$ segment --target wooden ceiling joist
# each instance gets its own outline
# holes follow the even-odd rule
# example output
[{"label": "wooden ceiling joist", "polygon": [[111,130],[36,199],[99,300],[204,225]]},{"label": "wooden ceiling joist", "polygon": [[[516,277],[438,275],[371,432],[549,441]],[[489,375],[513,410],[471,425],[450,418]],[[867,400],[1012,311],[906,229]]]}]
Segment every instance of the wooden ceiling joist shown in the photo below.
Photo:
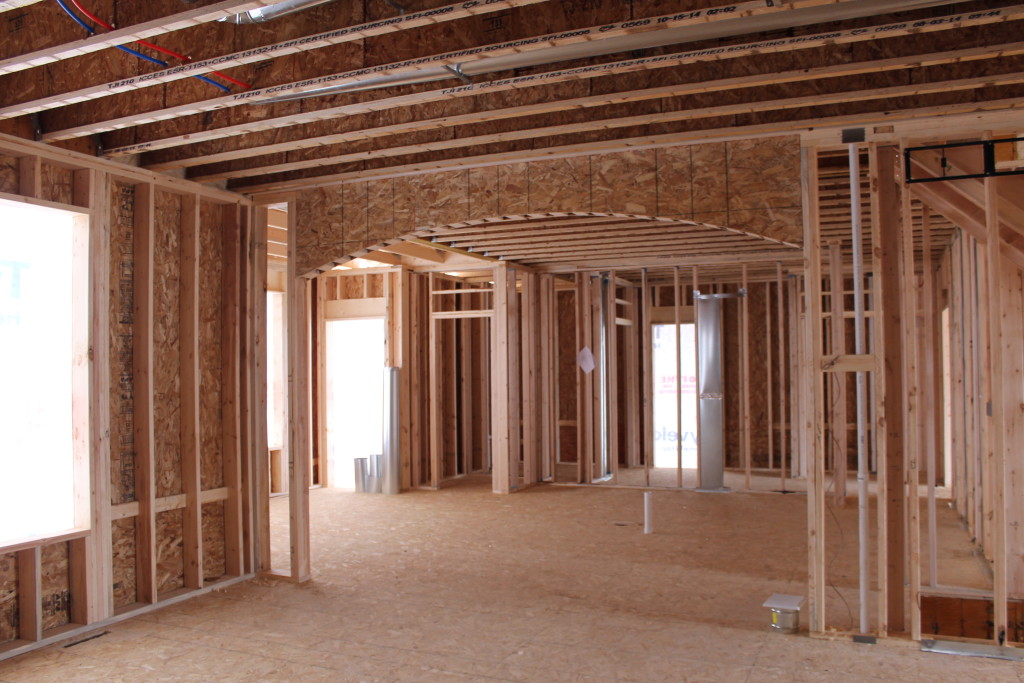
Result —
[{"label": "wooden ceiling joist", "polygon": [[561,249],[554,246],[547,249],[527,250],[511,250],[506,254],[499,254],[501,258],[531,265],[536,265],[559,260],[563,261],[593,258],[608,258],[638,256],[686,256],[710,254],[722,254],[761,253],[772,248],[767,245],[733,239],[722,240],[709,236],[708,239],[692,243],[680,244],[650,240],[638,240],[634,243],[624,240],[617,244],[596,245],[592,247],[583,246]]},{"label": "wooden ceiling joist", "polygon": [[428,235],[431,240],[446,242],[453,240],[461,241],[494,238],[498,239],[521,234],[518,226],[527,225],[536,229],[557,228],[561,231],[583,230],[628,227],[639,225],[647,225],[651,219],[647,217],[634,217],[630,216],[565,214],[561,217],[550,216],[551,220],[546,220],[547,216],[539,216],[532,218],[523,217],[506,221],[496,220],[486,223],[469,223],[455,227],[449,226],[430,228],[423,234]]},{"label": "wooden ceiling joist", "polygon": [[[521,231],[511,230],[505,230],[492,233],[482,232],[476,232],[471,235],[458,235],[448,234],[440,237],[436,236],[431,237],[432,243],[443,244],[458,248],[464,248],[468,246],[482,248],[497,244],[512,244],[521,243],[524,238]],[[615,235],[624,230],[631,230],[635,228],[650,228],[650,222],[644,221],[636,223],[625,223],[582,225],[575,227],[559,226],[557,231],[561,239],[573,239],[579,236],[585,237],[590,236]],[[537,238],[544,239],[543,234]]]},{"label": "wooden ceiling joist", "polygon": [[[559,228],[558,233],[558,241],[563,244],[598,239],[604,237],[617,237],[625,231],[634,236],[644,235],[654,237],[670,233],[672,229],[659,226],[654,227],[648,222],[633,224],[624,224],[606,229],[597,227],[591,228]],[[474,238],[466,237],[444,242],[452,246],[464,248],[470,246],[479,249],[499,248],[547,241],[551,239],[544,235],[537,235],[525,236],[521,234],[507,234],[493,239],[486,235]]]},{"label": "wooden ceiling joist", "polygon": [[369,253],[361,257],[362,259],[388,265],[405,265],[405,260],[399,255],[378,250]]},{"label": "wooden ceiling joist", "polygon": [[404,255],[434,263],[444,263],[446,259],[444,251],[439,249],[405,241],[383,247],[381,250],[400,255]]},{"label": "wooden ceiling joist", "polygon": [[[814,95],[746,104],[726,105],[610,119],[594,119],[584,122],[459,138],[274,164],[260,165],[205,175],[189,176],[197,182],[211,182],[396,156],[517,140],[556,136],[590,130],[617,128],[803,107],[912,96],[1024,82],[1024,72],[997,78],[989,76],[971,79]],[[862,64],[850,64],[794,71],[778,74],[762,74],[709,82],[693,83],[560,101],[554,103],[453,117],[455,122],[445,122],[443,127],[550,111],[585,108],[669,97],[680,97],[713,92],[878,72],[894,69],[917,68],[918,62],[908,65],[903,58]],[[927,63],[955,63],[994,54],[987,50],[970,50],[971,56],[927,55]],[[997,52],[1010,55],[1024,54],[1024,43],[1015,43]]]},{"label": "wooden ceiling joist", "polygon": [[623,257],[634,256],[658,256],[675,255],[686,256],[702,254],[757,252],[765,252],[765,245],[746,243],[736,239],[722,241],[712,238],[704,241],[684,244],[660,241],[646,241],[626,242],[615,245],[580,246],[573,248],[560,249],[553,247],[548,249],[526,250],[512,250],[489,254],[497,258],[534,265],[554,261],[566,261],[579,258],[612,257],[619,255]]},{"label": "wooden ceiling joist", "polygon": [[[29,132],[37,123],[45,140],[120,157],[148,152],[132,162],[157,171],[188,169],[184,176],[269,200],[282,200],[297,190],[501,165],[799,134],[804,144],[826,150],[840,147],[839,130],[862,126],[869,141],[901,142],[921,136],[968,134],[982,125],[994,130],[1016,130],[1024,100],[1024,42],[1016,28],[1024,26],[1024,2],[997,0],[983,7],[955,0],[799,0],[782,4],[756,0],[687,10],[671,15],[633,17],[614,5],[569,12],[556,0],[513,0],[441,5],[447,0],[424,0],[413,13],[391,18],[381,9],[332,13],[329,3],[316,11],[323,23],[314,29],[312,13],[274,22],[270,45],[243,25],[217,25],[233,51],[175,69],[156,70],[104,83],[52,80],[19,103],[4,103],[0,119],[54,108],[35,121],[7,120],[3,129]],[[261,70],[260,88],[235,96],[204,99],[207,88],[170,82],[218,68],[232,68],[308,51],[313,58],[282,60],[280,70]],[[842,237],[849,198],[841,153],[822,157],[821,218],[825,238]],[[455,248],[494,250],[543,244],[540,234],[517,243],[512,223],[472,226],[478,234],[439,230],[417,234]],[[385,81],[387,89],[267,108],[279,97],[423,70],[433,70],[418,80]],[[592,239],[607,239],[645,218],[576,216],[577,228],[590,230]],[[195,22],[207,13],[227,13],[271,3],[206,0],[209,4],[170,15]],[[336,70],[320,48],[366,38],[361,59],[353,49],[345,71]],[[424,85],[442,65],[469,68],[473,82],[446,88]],[[479,16],[490,13],[507,24],[503,42],[495,42]],[[69,102],[120,93],[106,114],[94,102],[66,108]],[[114,32],[54,48],[136,38]],[[175,40],[213,30],[192,23]],[[562,224],[565,245],[586,241]],[[140,89],[151,85],[165,87],[163,99]],[[252,103],[252,111],[209,112]],[[358,113],[340,127],[324,121]],[[149,31],[149,24],[138,23],[118,31]],[[659,238],[658,229],[640,225],[650,238]],[[588,83],[559,89],[558,84],[585,79]],[[35,52],[5,59],[31,61]],[[135,91],[146,104],[130,107]],[[428,24],[451,22],[435,32]],[[132,63],[118,59],[115,72]],[[27,16],[51,14],[29,8]]]},{"label": "wooden ceiling joist", "polygon": [[672,266],[688,267],[697,266],[703,269],[709,266],[724,265],[731,269],[738,265],[754,263],[763,263],[774,268],[776,261],[788,264],[796,263],[802,260],[802,255],[791,251],[765,251],[742,254],[681,256],[625,257],[621,258],[609,257],[580,259],[562,263],[553,262],[535,266],[537,272],[558,273],[570,273],[585,270],[595,270],[614,269],[618,272],[630,268],[648,268]]},{"label": "wooden ceiling joist", "polygon": [[[0,119],[42,111],[73,103],[92,100],[224,69],[262,62],[282,56],[386,34],[509,9],[514,7],[537,3],[544,0],[495,0],[487,3],[464,2],[402,15],[388,20],[374,21],[340,28],[252,49],[245,50],[166,69],[139,77],[129,77],[15,105],[0,108]],[[319,77],[313,83],[276,85],[203,101],[200,106],[190,105],[153,113],[153,121],[249,103],[256,100],[273,98],[288,92],[298,92],[320,87],[340,79],[348,74]],[[382,75],[380,71],[373,71],[373,76]],[[362,73],[369,70],[361,69],[353,73]],[[270,0],[267,4],[272,4],[280,0]],[[121,127],[115,125],[106,131]]]},{"label": "wooden ceiling joist", "polygon": [[43,1],[41,0],[3,0],[0,4],[0,13],[28,6]]},{"label": "wooden ceiling joist", "polygon": [[[596,221],[595,225],[607,227],[608,223],[602,221],[610,218],[622,222],[615,224],[618,233],[627,235],[639,232],[645,232],[647,228],[660,228],[666,231],[673,230],[683,233],[699,233],[731,234],[770,243],[774,246],[783,245],[799,249],[799,245],[766,237],[762,235],[731,226],[722,226],[666,217],[623,214],[604,214],[595,212],[587,214],[575,213],[565,213],[561,220],[572,230],[580,226],[573,219],[578,216],[585,216]],[[562,233],[562,223],[554,221],[554,214],[548,214],[535,224],[525,224],[530,233],[555,238]],[[447,235],[456,236],[462,234],[461,230],[452,226],[444,226],[443,228],[431,230],[425,234],[432,236],[438,234],[438,230]],[[519,236],[528,236],[528,231],[521,226],[518,231]]]},{"label": "wooden ceiling joist", "polygon": [[552,239],[524,237],[520,244],[511,243],[473,247],[487,254],[499,255],[511,258],[534,253],[549,253],[555,250],[570,251],[583,248],[596,249],[603,247],[614,248],[629,242],[641,241],[646,245],[653,247],[663,247],[684,248],[690,246],[698,247],[710,241],[717,245],[746,244],[748,238],[737,235],[723,235],[714,231],[705,231],[694,234],[653,234],[647,231],[630,231],[626,233],[608,237],[581,238],[574,240],[569,240],[560,235]]},{"label": "wooden ceiling joist", "polygon": [[[241,65],[281,55],[422,25],[543,1],[539,0],[498,0],[493,3],[463,3],[406,15],[399,20],[369,23],[363,26],[346,28],[193,63],[182,69],[167,70],[141,78],[128,78],[66,94],[68,100],[53,99],[28,103],[20,109],[7,109],[8,115],[31,112],[208,72],[215,69]],[[752,18],[764,15],[798,14],[821,5],[821,0],[799,0],[781,5],[748,2],[708,11],[700,10],[625,21],[556,34],[488,46],[484,50],[457,51],[458,61],[451,55],[434,57],[436,64],[450,64],[534,49],[546,49],[649,32],[676,32],[689,26],[705,28],[712,23],[734,23],[745,25]],[[244,93],[152,112],[147,115],[136,112],[136,121],[127,123],[121,120],[106,122],[99,126],[81,127],[48,133],[48,140],[65,139],[156,121],[308,91],[339,82],[368,78],[413,68],[408,63],[404,66],[390,65],[380,70],[363,69],[273,86]],[[465,85],[457,90],[464,92],[488,89],[489,83]],[[834,11],[843,4],[854,6],[857,2],[831,2]],[[146,146],[131,145],[135,151],[159,148]],[[812,22],[810,18],[804,21],[793,19],[792,25]],[[684,42],[684,36],[664,42]],[[421,69],[424,61],[417,59],[414,66]],[[731,34],[728,30],[722,30],[721,35]]]},{"label": "wooden ceiling joist", "polygon": [[868,100],[918,96],[928,94],[1024,83],[1024,71],[999,77],[988,76],[918,85],[900,86],[794,98],[676,111],[600,120],[593,120],[544,128],[535,128],[425,143],[290,163],[245,169],[195,178],[196,182],[215,182],[234,178],[282,172],[327,165],[335,165],[373,159],[513,141],[557,136],[594,130],[606,130],[706,118],[711,118],[833,104],[844,104]]},{"label": "wooden ceiling joist", "polygon": [[[679,85],[608,95],[562,100],[429,120],[407,122],[363,131],[311,137],[300,140],[165,162],[147,166],[156,170],[165,170],[339,143],[370,137],[379,137],[490,120],[558,111],[579,107],[589,107],[692,93],[674,91]],[[911,29],[897,29],[887,25],[873,27],[868,31],[852,29],[837,37],[835,33],[825,33],[779,41],[761,41],[733,46],[727,51],[701,50],[620,61],[602,65],[600,71],[588,66],[564,70],[546,78],[547,83],[586,79],[658,68],[685,66],[701,62],[734,59],[756,55],[868,40],[873,34],[906,35]],[[770,77],[777,79],[769,84],[951,63],[1019,54],[1020,43],[903,57],[856,64],[839,64],[789,72],[753,75],[745,79],[728,79],[702,84],[709,90],[691,92],[706,92],[733,87],[751,87]],[[504,79],[499,81],[458,88],[456,94],[464,96],[511,89],[525,80]],[[961,20],[935,25],[928,30],[939,30],[996,21],[996,17],[963,15]],[[158,148],[146,142],[109,150],[107,154],[114,156]],[[238,99],[229,97],[206,101],[210,109],[241,103]],[[1024,5],[999,11],[999,17],[1024,17]],[[385,66],[374,74],[398,72],[400,63]],[[165,109],[153,115],[167,115],[179,110]],[[530,76],[536,84],[543,74]]]},{"label": "wooden ceiling joist", "polygon": [[[757,260],[798,259],[801,252],[798,246],[728,228],[665,218],[593,213],[567,212],[509,216],[419,229],[402,237],[354,252],[332,265],[340,265],[357,258],[400,264],[425,272],[447,271],[453,268],[506,261],[526,270],[545,268],[552,264],[574,259],[613,259],[616,255],[629,260],[650,260],[664,264],[666,259],[709,258],[709,263],[718,262],[723,253],[732,254],[736,259],[747,260],[759,255]],[[488,233],[478,231],[481,225],[491,227],[514,226],[520,240],[500,249],[492,249],[482,244],[473,246],[474,237],[482,240]],[[596,237],[588,241],[579,231],[581,220],[591,221],[594,226],[608,225],[608,219],[618,220],[618,238]],[[443,231],[445,243],[427,241],[424,236]],[[474,236],[460,236],[455,247],[447,244],[463,231],[472,231]],[[572,233],[563,233],[559,223]]]},{"label": "wooden ceiling joist", "polygon": [[829,116],[772,123],[662,134],[633,138],[623,138],[546,148],[464,157],[453,159],[330,174],[317,177],[283,180],[239,186],[240,191],[253,194],[277,194],[301,188],[310,188],[436,172],[479,168],[494,165],[647,149],[698,142],[714,142],[799,133],[822,135],[827,132],[838,140],[838,132],[848,127],[898,122],[927,124],[932,121],[963,114],[974,126],[986,124],[986,118],[1003,112],[1013,119],[1024,106],[1024,98],[1007,98],[982,102],[969,102],[908,109],[891,109],[847,115]]},{"label": "wooden ceiling joist", "polygon": [[[149,141],[106,150],[107,156],[114,157],[146,151],[153,151],[206,141],[304,124],[340,117],[384,111],[451,99],[558,83],[604,74],[587,67],[575,75],[562,70],[491,81],[472,88],[465,86],[413,93],[313,110]],[[881,60],[869,68],[865,65],[836,65],[810,70],[799,70],[781,74],[766,74],[702,83],[695,83],[586,98],[581,102],[569,104],[567,108],[590,107],[751,87],[916,67],[918,61],[927,64],[951,63],[934,54],[912,58],[909,67],[896,60]],[[135,115],[45,133],[42,138],[47,141],[63,140],[201,112],[190,104],[146,115]],[[821,104],[834,104],[871,99],[918,95],[936,91],[925,88],[916,93],[912,86],[906,86],[907,95],[876,89],[874,93],[843,100],[832,97]],[[752,111],[807,106],[814,96],[786,100],[790,105],[763,103],[763,107]],[[1000,51],[969,50],[953,62],[1002,56]],[[749,113],[740,106],[724,105],[701,118]],[[322,163],[310,162],[313,166],[360,160],[356,155],[345,155]],[[455,125],[487,120],[486,113],[460,117]],[[1008,55],[1021,54],[1020,43],[1005,46]],[[304,167],[285,164],[280,169],[268,168],[259,172],[286,171]],[[544,111],[525,109],[511,115],[526,116]],[[210,177],[215,181],[239,176]],[[247,157],[264,152],[247,150]],[[551,112],[565,109],[553,106]],[[433,124],[429,127],[444,127]]]},{"label": "wooden ceiling joist", "polygon": [[[576,259],[612,259],[617,256],[625,259],[711,257],[729,253],[745,259],[751,253],[787,254],[788,259],[801,253],[798,246],[734,229],[676,219],[609,214],[569,212],[561,214],[536,214],[531,217],[513,216],[421,229],[403,238],[370,248],[411,255],[416,254],[415,247],[445,249],[463,255],[515,263],[517,267],[543,267]],[[502,232],[501,242],[485,241],[491,236],[482,226]],[[594,228],[589,234],[581,221],[589,221]],[[439,241],[425,242],[423,235]],[[509,224],[514,224],[514,232],[508,231]],[[609,218],[620,221],[610,225]],[[614,224],[614,233],[606,228]]]},{"label": "wooden ceiling joist", "polygon": [[41,49],[27,54],[0,60],[0,75],[12,73],[75,57],[143,39],[176,31],[250,10],[274,4],[279,0],[224,0],[202,7],[189,9],[167,16],[108,32],[70,43]]}]

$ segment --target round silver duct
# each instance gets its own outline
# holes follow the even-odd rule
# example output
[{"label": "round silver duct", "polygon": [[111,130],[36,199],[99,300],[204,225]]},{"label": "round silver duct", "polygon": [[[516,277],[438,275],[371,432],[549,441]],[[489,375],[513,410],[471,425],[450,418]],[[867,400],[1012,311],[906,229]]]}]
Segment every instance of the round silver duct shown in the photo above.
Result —
[{"label": "round silver duct", "polygon": [[244,24],[261,23],[317,5],[326,3],[332,0],[286,0],[286,1],[226,17],[220,20],[238,24]]}]

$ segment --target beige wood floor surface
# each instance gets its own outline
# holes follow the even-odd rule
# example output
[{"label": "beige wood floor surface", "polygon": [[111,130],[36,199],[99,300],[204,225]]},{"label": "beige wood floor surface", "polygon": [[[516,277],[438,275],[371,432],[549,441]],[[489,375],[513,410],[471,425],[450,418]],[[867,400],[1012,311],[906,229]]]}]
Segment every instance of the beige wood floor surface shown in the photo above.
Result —
[{"label": "beige wood floor surface", "polygon": [[[253,580],[105,628],[106,635],[69,647],[56,646],[0,663],[0,681],[598,681],[1024,681],[1024,664],[919,652],[914,644],[892,638],[874,646],[769,633],[767,612],[760,604],[771,594],[805,592],[805,496],[728,493],[654,492],[655,534],[642,534],[642,491],[621,489],[542,487],[504,498],[490,493],[488,480],[472,478],[440,492],[417,491],[392,498],[319,489],[312,492],[314,581],[301,586],[270,579]],[[273,500],[275,543],[285,543],[286,499]],[[829,599],[838,624],[848,620],[843,602]],[[841,563],[856,555],[855,540],[840,544]],[[849,577],[837,572],[837,588],[855,596]]]}]

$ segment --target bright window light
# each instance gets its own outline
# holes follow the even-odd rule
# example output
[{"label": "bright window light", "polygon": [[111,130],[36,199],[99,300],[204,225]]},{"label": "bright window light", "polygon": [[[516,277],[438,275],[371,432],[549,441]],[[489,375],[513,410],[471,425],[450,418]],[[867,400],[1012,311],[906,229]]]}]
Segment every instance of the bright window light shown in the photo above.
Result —
[{"label": "bright window light", "polygon": [[677,462],[677,442],[682,440],[682,467],[691,469],[697,467],[696,354],[694,324],[680,324],[682,382],[680,388],[682,403],[682,430],[677,427],[677,384],[679,379],[676,373],[676,325],[659,324],[652,326],[653,336],[654,416],[654,467],[676,468]]},{"label": "bright window light", "polygon": [[285,404],[287,399],[285,373],[284,306],[285,293],[269,291],[267,295],[267,330],[266,337],[267,359],[267,381],[268,395],[267,406],[268,446],[273,449],[282,448],[285,440],[284,426]]},{"label": "bright window light", "polygon": [[327,323],[327,351],[328,397],[327,435],[333,486],[339,488],[355,488],[354,459],[383,453],[383,400],[385,327],[383,319],[333,320]]},{"label": "bright window light", "polygon": [[0,431],[0,546],[51,535],[87,526],[87,515],[82,515],[82,495],[88,491],[88,481],[82,482],[76,500],[76,481],[88,468],[88,395],[85,324],[88,304],[84,257],[87,243],[88,221],[81,215],[0,201]]}]

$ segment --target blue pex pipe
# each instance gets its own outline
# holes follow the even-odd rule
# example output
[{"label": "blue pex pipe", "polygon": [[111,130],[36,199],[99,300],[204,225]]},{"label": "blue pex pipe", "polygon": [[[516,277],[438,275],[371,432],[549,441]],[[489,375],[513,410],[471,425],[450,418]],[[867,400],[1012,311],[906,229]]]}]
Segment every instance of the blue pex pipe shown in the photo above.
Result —
[{"label": "blue pex pipe", "polygon": [[[72,19],[88,32],[90,36],[95,35],[96,31],[77,15],[73,11],[63,0],[56,0],[61,9]],[[122,51],[149,62],[165,67],[169,66],[168,62],[145,54],[122,45],[115,46]],[[216,87],[225,92],[230,92],[230,88],[201,75],[195,77]]]},{"label": "blue pex pipe", "polygon": [[77,15],[69,7],[63,0],[56,0],[59,6],[63,9],[66,14],[70,17],[91,35],[95,35],[95,30],[87,24]]}]

